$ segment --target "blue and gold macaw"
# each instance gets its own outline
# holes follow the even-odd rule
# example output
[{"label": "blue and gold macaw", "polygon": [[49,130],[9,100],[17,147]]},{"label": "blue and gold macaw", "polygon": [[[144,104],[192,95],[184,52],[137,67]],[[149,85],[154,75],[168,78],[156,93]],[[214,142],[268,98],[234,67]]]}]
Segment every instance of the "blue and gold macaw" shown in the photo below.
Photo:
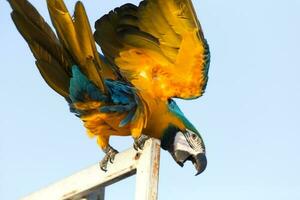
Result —
[{"label": "blue and gold macaw", "polygon": [[[36,64],[41,74],[49,86],[66,99],[72,112],[82,120],[89,136],[97,138],[97,142],[106,155],[100,163],[101,169],[106,170],[108,162],[113,162],[115,156],[118,152],[108,144],[111,136],[132,136],[134,140],[134,147],[141,150],[146,139],[153,137],[161,140],[161,147],[170,152],[176,162],[182,166],[189,159],[194,165],[199,175],[207,166],[204,143],[198,131],[183,114],[175,102],[173,98],[192,99],[200,97],[204,92],[207,83],[210,58],[209,48],[192,4],[191,0],[144,0],[137,6],[130,4],[126,4],[110,12],[99,19],[95,24],[95,31],[93,35],[84,7],[80,1],[76,4],[73,18],[69,13],[63,0],[47,0],[48,8],[52,22],[57,34],[55,34],[33,6],[27,0],[8,0],[13,10],[11,16],[17,28],[27,42],[36,60]],[[101,48],[103,55],[97,52],[95,41]]]}]

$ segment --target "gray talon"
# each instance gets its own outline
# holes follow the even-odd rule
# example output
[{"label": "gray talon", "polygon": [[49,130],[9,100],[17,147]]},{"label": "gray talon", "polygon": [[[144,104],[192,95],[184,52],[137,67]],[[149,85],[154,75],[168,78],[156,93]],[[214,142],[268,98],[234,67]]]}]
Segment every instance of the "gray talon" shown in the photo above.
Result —
[{"label": "gray talon", "polygon": [[115,158],[115,155],[119,152],[117,151],[116,150],[114,154],[111,154],[110,159],[109,158],[110,163],[113,163]]},{"label": "gray talon", "polygon": [[115,155],[119,152],[110,146],[107,147],[107,148],[103,150],[106,154],[102,160],[101,160],[99,164],[100,166],[100,168],[101,170],[106,172],[107,170],[107,168],[108,162],[113,163],[115,156]]},{"label": "gray talon", "polygon": [[106,172],[107,171],[107,167],[108,159],[106,155],[100,162],[100,164],[99,162],[100,168],[101,170]]},{"label": "gray talon", "polygon": [[141,135],[139,138],[135,139],[134,138],[134,142],[133,146],[136,151],[140,150],[138,149],[143,150],[145,143],[149,138],[150,140],[150,137],[145,135]]}]

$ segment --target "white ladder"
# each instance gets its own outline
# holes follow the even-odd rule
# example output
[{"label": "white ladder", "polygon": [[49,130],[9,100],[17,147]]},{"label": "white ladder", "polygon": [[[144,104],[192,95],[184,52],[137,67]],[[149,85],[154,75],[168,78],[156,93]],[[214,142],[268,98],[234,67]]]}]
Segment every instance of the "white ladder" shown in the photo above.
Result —
[{"label": "white ladder", "polygon": [[146,143],[143,151],[136,151],[132,148],[117,154],[113,164],[108,164],[108,171],[106,172],[101,171],[99,165],[97,164],[81,171],[56,183],[21,199],[22,200],[104,200],[105,196],[105,187],[136,174],[136,185],[135,200],[157,200],[158,183],[159,175],[160,151],[160,141],[155,139],[149,139]]}]

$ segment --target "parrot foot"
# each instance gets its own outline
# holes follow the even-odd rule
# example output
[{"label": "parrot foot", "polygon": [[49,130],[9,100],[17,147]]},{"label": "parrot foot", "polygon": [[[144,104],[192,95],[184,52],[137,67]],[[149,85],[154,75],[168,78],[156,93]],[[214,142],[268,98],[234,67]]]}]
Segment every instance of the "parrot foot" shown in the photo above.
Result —
[{"label": "parrot foot", "polygon": [[145,143],[149,138],[150,140],[150,137],[145,135],[141,135],[139,138],[135,139],[134,138],[134,142],[133,146],[136,151],[140,150],[138,149],[143,150]]},{"label": "parrot foot", "polygon": [[101,170],[106,172],[107,170],[107,166],[109,162],[112,163],[113,163],[114,159],[116,154],[119,153],[119,152],[110,146],[107,147],[107,148],[103,150],[106,155],[104,157],[99,164]]}]

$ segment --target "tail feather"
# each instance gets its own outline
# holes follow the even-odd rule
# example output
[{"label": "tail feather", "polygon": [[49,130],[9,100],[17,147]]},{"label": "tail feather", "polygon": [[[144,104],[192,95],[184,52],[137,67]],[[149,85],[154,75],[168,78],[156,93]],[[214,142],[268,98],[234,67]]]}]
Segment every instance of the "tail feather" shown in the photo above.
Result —
[{"label": "tail feather", "polygon": [[33,54],[37,60],[36,64],[40,72],[49,86],[55,90],[56,92],[65,97],[68,97],[69,93],[69,89],[70,71],[69,66],[70,68],[72,62],[67,52],[63,49],[55,35],[55,34],[37,11],[28,1],[24,0],[8,0],[13,10],[11,14],[13,20],[17,28],[21,34],[27,42]]},{"label": "tail feather", "polygon": [[38,12],[28,1],[24,0],[10,0],[7,2],[9,2],[13,10],[13,12],[18,13],[32,23],[43,32],[49,36],[52,40],[57,40],[57,39],[54,33],[49,26],[40,15]]},{"label": "tail feather", "polygon": [[74,20],[70,15],[63,1],[64,0],[47,0],[48,7],[51,18],[54,26],[61,41],[63,45],[68,51],[77,64],[80,68],[95,85],[99,88],[101,92],[106,92],[102,77],[100,72],[102,64],[97,51],[96,48],[91,29],[85,10],[81,2],[77,2],[76,7],[75,5]]}]

